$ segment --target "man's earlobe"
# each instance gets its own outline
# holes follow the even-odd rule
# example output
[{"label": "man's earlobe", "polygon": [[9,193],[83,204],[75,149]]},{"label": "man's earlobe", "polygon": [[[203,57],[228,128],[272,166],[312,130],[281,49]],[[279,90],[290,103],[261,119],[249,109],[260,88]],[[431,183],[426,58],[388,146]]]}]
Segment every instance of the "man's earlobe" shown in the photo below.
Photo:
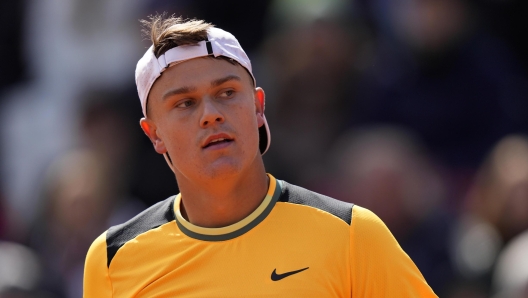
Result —
[{"label": "man's earlobe", "polygon": [[163,141],[158,134],[157,129],[154,123],[146,118],[142,118],[140,121],[140,125],[142,129],[147,136],[151,141],[153,145],[156,152],[160,154],[163,154],[167,152]]}]

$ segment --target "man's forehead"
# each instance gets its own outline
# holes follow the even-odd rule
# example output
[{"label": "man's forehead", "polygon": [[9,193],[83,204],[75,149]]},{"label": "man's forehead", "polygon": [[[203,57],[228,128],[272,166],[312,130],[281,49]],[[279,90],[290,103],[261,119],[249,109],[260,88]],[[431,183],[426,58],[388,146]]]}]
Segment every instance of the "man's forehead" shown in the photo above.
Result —
[{"label": "man's forehead", "polygon": [[238,63],[232,63],[224,59],[220,59],[211,57],[200,57],[171,66],[156,80],[151,92],[158,93],[157,89],[161,88],[164,89],[187,88],[189,89],[207,87],[215,87],[228,81],[238,81],[243,83],[247,83],[253,86],[253,81],[249,73]]}]

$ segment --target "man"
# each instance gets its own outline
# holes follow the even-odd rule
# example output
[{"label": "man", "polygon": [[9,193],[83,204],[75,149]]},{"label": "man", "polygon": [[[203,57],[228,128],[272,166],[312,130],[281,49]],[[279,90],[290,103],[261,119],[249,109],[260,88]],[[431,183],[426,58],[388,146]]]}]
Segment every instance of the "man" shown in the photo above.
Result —
[{"label": "man", "polygon": [[320,195],[277,179],[266,173],[261,156],[270,146],[270,134],[264,113],[265,99],[264,91],[256,86],[249,60],[233,35],[202,21],[183,21],[177,18],[154,17],[150,24],[153,45],[139,62],[136,71],[136,81],[144,115],[139,123],[159,154],[163,154],[174,173],[181,193],[156,204],[126,223],[111,228],[95,240],[88,253],[85,270],[84,297],[379,297],[436,297],[412,261],[402,250],[381,220],[368,210]]}]

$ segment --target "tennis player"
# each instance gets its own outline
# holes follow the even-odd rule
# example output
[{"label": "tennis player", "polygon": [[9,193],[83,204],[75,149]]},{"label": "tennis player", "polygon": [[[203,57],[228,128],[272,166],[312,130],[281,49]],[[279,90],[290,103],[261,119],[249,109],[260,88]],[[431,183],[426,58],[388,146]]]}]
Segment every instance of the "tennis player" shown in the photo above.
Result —
[{"label": "tennis player", "polygon": [[201,20],[185,21],[179,18],[157,16],[149,22],[153,45],[137,63],[136,81],[144,117],[140,122],[142,129],[152,142],[157,153],[164,155],[176,178],[180,193],[154,205],[124,224],[112,227],[94,241],[87,255],[84,280],[84,297],[436,297],[413,262],[402,249],[382,221],[369,210],[318,194],[278,179],[266,173],[262,158],[270,144],[270,131],[265,116],[265,92],[256,85],[249,59],[234,36]]}]

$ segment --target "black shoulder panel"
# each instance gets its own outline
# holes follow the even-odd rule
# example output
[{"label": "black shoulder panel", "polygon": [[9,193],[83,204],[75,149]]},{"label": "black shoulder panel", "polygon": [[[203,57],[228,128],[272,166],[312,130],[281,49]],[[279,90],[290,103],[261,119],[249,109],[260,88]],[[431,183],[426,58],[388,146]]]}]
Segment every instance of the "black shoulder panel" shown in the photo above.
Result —
[{"label": "black shoulder panel", "polygon": [[353,204],[341,201],[316,193],[295,185],[283,181],[283,188],[282,193],[278,201],[309,206],[325,211],[341,219],[349,225],[351,224],[352,216],[352,210]]},{"label": "black shoulder panel", "polygon": [[108,231],[106,236],[107,250],[107,266],[109,267],[113,258],[119,249],[127,242],[133,239],[139,235],[150,230],[158,227],[175,219],[173,208],[174,202],[174,195],[165,200],[157,203],[123,224],[111,227]]}]

